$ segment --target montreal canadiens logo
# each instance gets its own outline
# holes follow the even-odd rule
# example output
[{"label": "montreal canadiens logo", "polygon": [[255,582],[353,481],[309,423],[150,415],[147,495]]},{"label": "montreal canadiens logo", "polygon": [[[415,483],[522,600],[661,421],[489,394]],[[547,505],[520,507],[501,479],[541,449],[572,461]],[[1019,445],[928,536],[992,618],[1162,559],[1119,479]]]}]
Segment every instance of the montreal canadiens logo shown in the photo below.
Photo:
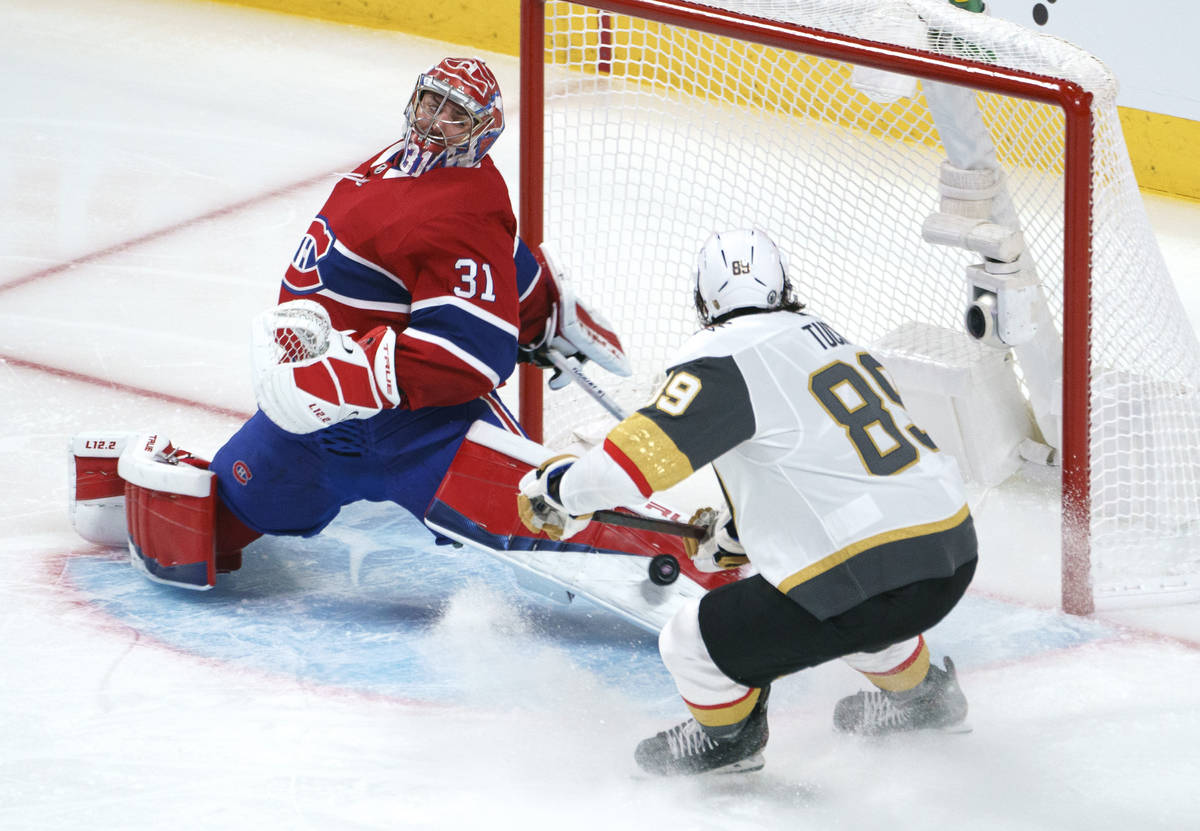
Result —
[{"label": "montreal canadiens logo", "polygon": [[232,472],[235,478],[240,484],[245,485],[249,482],[253,475],[247,463],[240,460],[234,463],[232,467]]},{"label": "montreal canadiens logo", "polygon": [[284,277],[284,283],[292,290],[299,293],[305,293],[317,290],[322,284],[318,268],[320,262],[332,248],[335,238],[323,217],[319,216],[313,220],[294,255],[291,263]]}]

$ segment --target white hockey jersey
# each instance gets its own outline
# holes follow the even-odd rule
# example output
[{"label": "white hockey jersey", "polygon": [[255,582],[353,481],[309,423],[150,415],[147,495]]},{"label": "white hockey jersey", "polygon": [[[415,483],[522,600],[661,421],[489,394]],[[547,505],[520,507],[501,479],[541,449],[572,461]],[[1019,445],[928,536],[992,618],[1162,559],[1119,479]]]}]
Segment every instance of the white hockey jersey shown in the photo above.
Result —
[{"label": "white hockey jersey", "polygon": [[739,316],[696,334],[681,351],[655,399],[610,431],[603,445],[586,454],[563,477],[559,492],[566,508],[576,514],[634,501],[673,485],[711,461],[730,504],[740,539],[758,572],[820,619],[835,615],[870,597],[921,579],[945,577],[976,556],[975,535],[958,466],[911,419],[885,369],[869,352],[852,344],[814,314],[780,311]]}]

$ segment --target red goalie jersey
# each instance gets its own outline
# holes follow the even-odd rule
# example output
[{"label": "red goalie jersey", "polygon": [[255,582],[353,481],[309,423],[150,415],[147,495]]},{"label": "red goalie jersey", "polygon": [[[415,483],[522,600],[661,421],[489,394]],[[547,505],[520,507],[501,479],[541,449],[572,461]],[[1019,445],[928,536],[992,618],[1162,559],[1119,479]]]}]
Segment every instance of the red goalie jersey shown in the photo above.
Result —
[{"label": "red goalie jersey", "polygon": [[518,342],[528,342],[543,331],[557,294],[527,248],[516,240],[516,226],[505,182],[489,157],[476,166],[436,168],[414,177],[404,174],[392,163],[402,141],[342,178],[309,228],[284,276],[279,302],[301,299],[315,300],[328,310],[334,328],[361,335],[382,324],[398,332],[395,351],[397,378],[407,408],[454,405],[471,400],[501,385],[514,369]]}]

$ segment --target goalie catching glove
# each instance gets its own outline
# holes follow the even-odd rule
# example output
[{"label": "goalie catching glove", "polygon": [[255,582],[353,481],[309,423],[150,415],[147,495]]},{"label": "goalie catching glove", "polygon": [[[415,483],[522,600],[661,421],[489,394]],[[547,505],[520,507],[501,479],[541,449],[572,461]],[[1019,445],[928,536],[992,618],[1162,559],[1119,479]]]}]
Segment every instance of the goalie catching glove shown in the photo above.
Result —
[{"label": "goalie catching glove", "polygon": [[552,540],[557,541],[568,539],[586,527],[592,515],[573,516],[565,509],[559,498],[559,486],[563,475],[578,458],[571,455],[560,455],[547,460],[541,466],[526,473],[519,482],[518,513],[523,525],[534,533],[542,532]]},{"label": "goalie catching glove", "polygon": [[255,317],[252,337],[254,388],[259,407],[272,422],[289,433],[306,434],[349,419],[365,419],[402,404],[403,396],[396,383],[395,362],[396,332],[387,326],[376,327],[356,341],[351,332],[333,330],[327,310],[313,301],[299,300],[281,304]]},{"label": "goalie catching glove", "polygon": [[551,282],[557,297],[542,336],[535,342],[521,347],[525,359],[537,367],[556,369],[548,384],[551,389],[557,390],[569,385],[571,381],[549,361],[548,350],[554,350],[566,357],[575,357],[581,364],[590,359],[604,369],[620,376],[630,376],[632,372],[627,356],[610,322],[603,316],[587,307],[574,293],[562,269],[556,262],[549,247],[543,243],[540,247],[543,272]]},{"label": "goalie catching glove", "polygon": [[746,552],[739,540],[737,530],[728,507],[723,507],[718,513],[709,508],[700,509],[690,520],[691,524],[711,527],[710,533],[700,541],[685,540],[685,547],[694,564],[699,571],[711,573],[737,568],[750,562]]}]

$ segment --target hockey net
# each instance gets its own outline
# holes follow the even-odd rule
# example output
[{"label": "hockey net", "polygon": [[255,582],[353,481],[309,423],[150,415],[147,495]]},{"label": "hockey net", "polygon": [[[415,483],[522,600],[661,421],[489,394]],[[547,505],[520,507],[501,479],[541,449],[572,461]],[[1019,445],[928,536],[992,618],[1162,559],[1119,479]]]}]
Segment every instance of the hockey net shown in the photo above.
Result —
[{"label": "hockey net", "polygon": [[[644,404],[672,352],[697,328],[690,292],[696,252],[711,231],[748,225],[765,229],[789,256],[789,270],[802,299],[857,342],[873,347],[916,338],[921,360],[968,363],[986,348],[964,334],[963,315],[970,295],[964,267],[981,260],[976,252],[924,240],[921,225],[939,208],[939,167],[949,158],[960,168],[996,168],[1002,174],[992,219],[1023,234],[1022,272],[1036,277],[1042,318],[1034,341],[994,352],[1010,363],[1031,418],[1033,443],[1048,448],[1042,459],[1062,468],[1063,605],[1084,614],[1096,603],[1194,601],[1200,588],[1200,348],[1170,280],[1145,214],[1117,120],[1115,79],[1098,59],[1064,41],[938,0],[730,0],[701,4],[648,0],[601,0],[588,4],[522,0],[522,222],[525,239],[551,241],[579,292],[611,318],[635,367],[633,378],[596,377],[627,410]],[[578,390],[548,394],[539,426],[537,378],[522,390],[522,419],[551,445],[564,442],[590,407]]]}]

